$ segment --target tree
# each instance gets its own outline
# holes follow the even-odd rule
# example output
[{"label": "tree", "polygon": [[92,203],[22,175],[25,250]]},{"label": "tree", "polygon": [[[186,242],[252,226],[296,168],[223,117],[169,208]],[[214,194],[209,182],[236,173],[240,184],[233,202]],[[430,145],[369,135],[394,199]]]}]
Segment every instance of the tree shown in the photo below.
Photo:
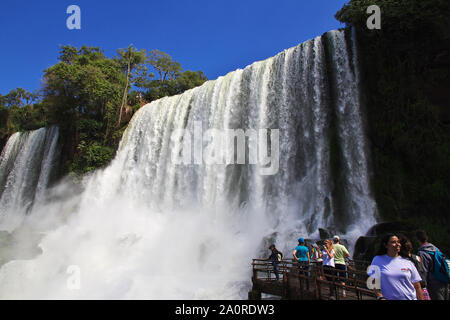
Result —
[{"label": "tree", "polygon": [[129,91],[130,81],[136,74],[132,72],[140,73],[138,72],[146,72],[146,67],[145,69],[144,63],[146,59],[146,54],[145,50],[136,51],[138,50],[131,45],[126,49],[128,50],[120,49],[117,51],[118,55],[116,58],[126,75],[126,83],[122,97],[119,115],[116,127],[120,126],[122,118],[123,110],[127,101],[128,91]]},{"label": "tree", "polygon": [[162,97],[180,94],[187,90],[201,85],[208,80],[202,71],[192,71],[188,70],[179,74],[172,79],[166,80],[160,80],[154,79],[148,80],[142,84],[140,84],[142,89],[144,89],[143,97],[147,101],[151,101],[162,98]]},{"label": "tree", "polygon": [[156,70],[160,77],[159,81],[171,80],[175,79],[179,74],[182,70],[180,63],[174,61],[170,55],[162,51],[158,50],[151,50],[147,62],[149,64]]},{"label": "tree", "polygon": [[80,50],[67,46],[61,51],[60,62],[46,70],[44,76],[44,101],[48,102],[52,109],[53,121],[60,123],[74,123],[82,117],[93,118],[99,121],[105,120],[106,129],[110,129],[113,123],[117,118],[117,110],[120,103],[121,92],[126,83],[126,78],[122,71],[122,66],[118,60],[106,58],[99,48],[83,46]]},{"label": "tree", "polygon": [[38,100],[40,96],[36,93],[32,93],[22,88],[17,88],[12,90],[7,94],[0,97],[0,105],[2,109],[2,119],[0,126],[3,135],[8,135],[16,131],[33,130],[45,125],[45,114],[38,108],[34,109],[33,106]]},{"label": "tree", "polygon": [[189,71],[182,72],[182,68],[180,64],[172,59],[172,57],[168,54],[159,50],[151,50],[146,62],[149,67],[153,68],[159,76],[156,80],[153,73],[148,73],[148,69],[146,67],[142,68],[145,72],[140,72],[135,78],[134,83],[136,87],[141,89],[143,98],[148,102],[167,96],[179,94],[187,90],[203,84],[207,80],[207,78],[202,71]]},{"label": "tree", "polygon": [[18,106],[20,107],[31,104],[37,101],[38,97],[38,93],[32,93],[22,88],[17,88],[12,90],[5,96],[3,98],[4,101],[6,106],[10,107],[14,106]]},{"label": "tree", "polygon": [[202,85],[204,82],[208,80],[207,78],[202,71],[192,71],[188,70],[184,72],[176,79],[178,84],[178,93],[180,93],[192,88]]},{"label": "tree", "polygon": [[1,103],[1,95],[0,98],[0,140],[7,136],[9,131],[8,123],[9,119],[9,109]]},{"label": "tree", "polygon": [[[127,78],[123,71],[123,63],[118,59],[107,58],[99,48],[83,46],[79,49],[65,45],[60,52],[59,62],[45,71],[43,92],[44,96],[42,107],[47,110],[49,121],[60,125],[64,144],[67,166],[78,173],[84,173],[86,168],[92,168],[96,166],[91,163],[96,163],[100,166],[105,164],[105,159],[112,156],[117,143],[114,132],[117,119],[119,115],[119,108],[124,88],[127,82]],[[96,156],[92,157],[91,151],[95,149]],[[93,159],[101,159],[97,163]]]},{"label": "tree", "polygon": [[75,47],[68,45],[64,46],[62,46],[60,52],[59,60],[65,63],[72,64],[72,62],[77,55],[78,53],[77,47],[76,49]]}]

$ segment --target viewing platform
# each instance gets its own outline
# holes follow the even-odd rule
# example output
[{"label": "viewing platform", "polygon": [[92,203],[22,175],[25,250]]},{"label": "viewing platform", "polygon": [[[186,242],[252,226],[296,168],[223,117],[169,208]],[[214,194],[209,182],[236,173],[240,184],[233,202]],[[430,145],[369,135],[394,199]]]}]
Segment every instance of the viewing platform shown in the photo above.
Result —
[{"label": "viewing platform", "polygon": [[351,260],[347,266],[347,277],[340,277],[336,275],[324,275],[321,262],[317,263],[311,263],[308,270],[302,270],[294,260],[283,260],[279,262],[278,267],[280,280],[276,280],[272,264],[271,262],[263,259],[253,259],[252,263],[253,273],[252,280],[253,286],[248,295],[249,300],[261,300],[261,293],[277,296],[281,299],[296,300],[376,300],[376,295],[374,291],[367,289],[367,266],[371,263],[363,261],[357,261]]}]

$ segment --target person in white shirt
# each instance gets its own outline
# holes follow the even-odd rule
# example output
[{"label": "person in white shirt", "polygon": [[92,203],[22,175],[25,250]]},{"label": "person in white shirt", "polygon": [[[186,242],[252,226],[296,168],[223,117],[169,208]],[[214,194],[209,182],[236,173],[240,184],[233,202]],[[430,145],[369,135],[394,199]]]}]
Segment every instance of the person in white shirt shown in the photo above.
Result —
[{"label": "person in white shirt", "polygon": [[[324,243],[322,254],[323,262],[323,273],[325,276],[326,280],[330,282],[329,284],[330,292],[331,295],[334,295],[335,291],[335,287],[333,283],[335,279],[334,277],[335,275],[335,263],[334,259],[335,255],[335,252],[333,244],[330,240],[325,240]],[[323,279],[322,276],[319,278]]]},{"label": "person in white shirt", "polygon": [[334,257],[335,253],[333,243],[329,240],[325,240],[324,245],[324,249],[322,252],[323,264],[323,268],[325,276],[328,281],[333,281],[333,278],[326,275],[335,275],[335,266]]},{"label": "person in white shirt", "polygon": [[412,262],[404,258],[399,255],[401,245],[398,237],[393,234],[387,234],[382,240],[379,255],[375,256],[370,267],[371,272],[370,276],[374,278],[380,276],[380,288],[374,288],[377,295],[377,299],[388,300],[423,300],[423,293],[420,284],[421,278],[416,268]]}]

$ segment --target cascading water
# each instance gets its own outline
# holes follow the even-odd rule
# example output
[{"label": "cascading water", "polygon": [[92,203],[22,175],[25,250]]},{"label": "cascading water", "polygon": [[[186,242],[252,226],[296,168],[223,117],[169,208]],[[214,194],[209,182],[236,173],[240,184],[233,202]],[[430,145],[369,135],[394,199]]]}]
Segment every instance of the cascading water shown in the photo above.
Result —
[{"label": "cascading water", "polygon": [[[370,194],[367,149],[364,136],[362,112],[360,104],[358,67],[356,60],[356,46],[354,41],[351,48],[346,48],[345,40],[341,32],[333,31],[329,31],[329,35],[331,39],[331,47],[335,53],[332,57],[333,61],[335,79],[337,90],[336,112],[338,120],[340,146],[341,144],[343,181],[345,209],[348,217],[345,222],[348,225],[347,230],[355,229],[354,231],[368,230],[375,222],[375,217],[376,205]],[[351,57],[348,52],[352,53]]]},{"label": "cascading water", "polygon": [[[63,182],[58,188],[64,189],[64,197],[35,207],[23,223],[46,234],[38,245],[43,253],[30,260],[10,261],[0,269],[0,297],[4,298],[211,299],[246,298],[250,283],[250,258],[267,253],[267,241],[276,241],[277,247],[289,255],[299,236],[316,237],[318,227],[338,227],[353,235],[361,234],[375,222],[376,205],[370,195],[367,157],[360,105],[355,48],[347,45],[344,31],[331,31],[324,37],[318,37],[281,53],[274,57],[235,71],[177,96],[163,98],[144,106],[135,114],[123,136],[117,155],[108,167],[84,179],[84,191],[80,194],[68,194]],[[223,138],[229,129],[237,136],[231,164],[223,160],[229,147]],[[239,136],[245,141],[244,155],[238,163]],[[65,219],[57,223],[48,222],[61,215],[63,210]],[[334,162],[339,164],[338,170],[332,168]],[[78,283],[71,282],[76,275]]]},{"label": "cascading water", "polygon": [[0,157],[0,229],[11,231],[20,224],[26,213],[30,212],[33,205],[38,205],[43,198],[45,191],[49,184],[51,176],[52,169],[55,168],[58,155],[57,144],[59,133],[58,127],[53,126],[48,128],[43,128],[33,131],[22,133],[16,133],[11,136],[4,148]]}]

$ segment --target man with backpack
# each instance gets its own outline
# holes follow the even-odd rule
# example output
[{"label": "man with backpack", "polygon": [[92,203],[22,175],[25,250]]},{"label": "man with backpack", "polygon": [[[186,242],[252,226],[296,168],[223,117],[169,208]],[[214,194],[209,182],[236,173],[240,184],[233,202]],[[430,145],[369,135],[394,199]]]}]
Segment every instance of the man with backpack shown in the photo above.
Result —
[{"label": "man with backpack", "polygon": [[418,250],[418,254],[423,262],[424,270],[426,274],[427,289],[429,293],[431,300],[448,300],[448,291],[449,277],[448,260],[439,249],[432,244],[428,242],[428,237],[424,230],[416,231],[416,236],[419,242],[420,246]]},{"label": "man with backpack", "polygon": [[279,251],[276,248],[274,244],[272,244],[268,249],[272,251],[271,254],[267,260],[270,260],[272,263],[274,272],[277,280],[280,280],[279,276],[278,265],[281,260],[282,260],[283,256],[283,254]]}]

